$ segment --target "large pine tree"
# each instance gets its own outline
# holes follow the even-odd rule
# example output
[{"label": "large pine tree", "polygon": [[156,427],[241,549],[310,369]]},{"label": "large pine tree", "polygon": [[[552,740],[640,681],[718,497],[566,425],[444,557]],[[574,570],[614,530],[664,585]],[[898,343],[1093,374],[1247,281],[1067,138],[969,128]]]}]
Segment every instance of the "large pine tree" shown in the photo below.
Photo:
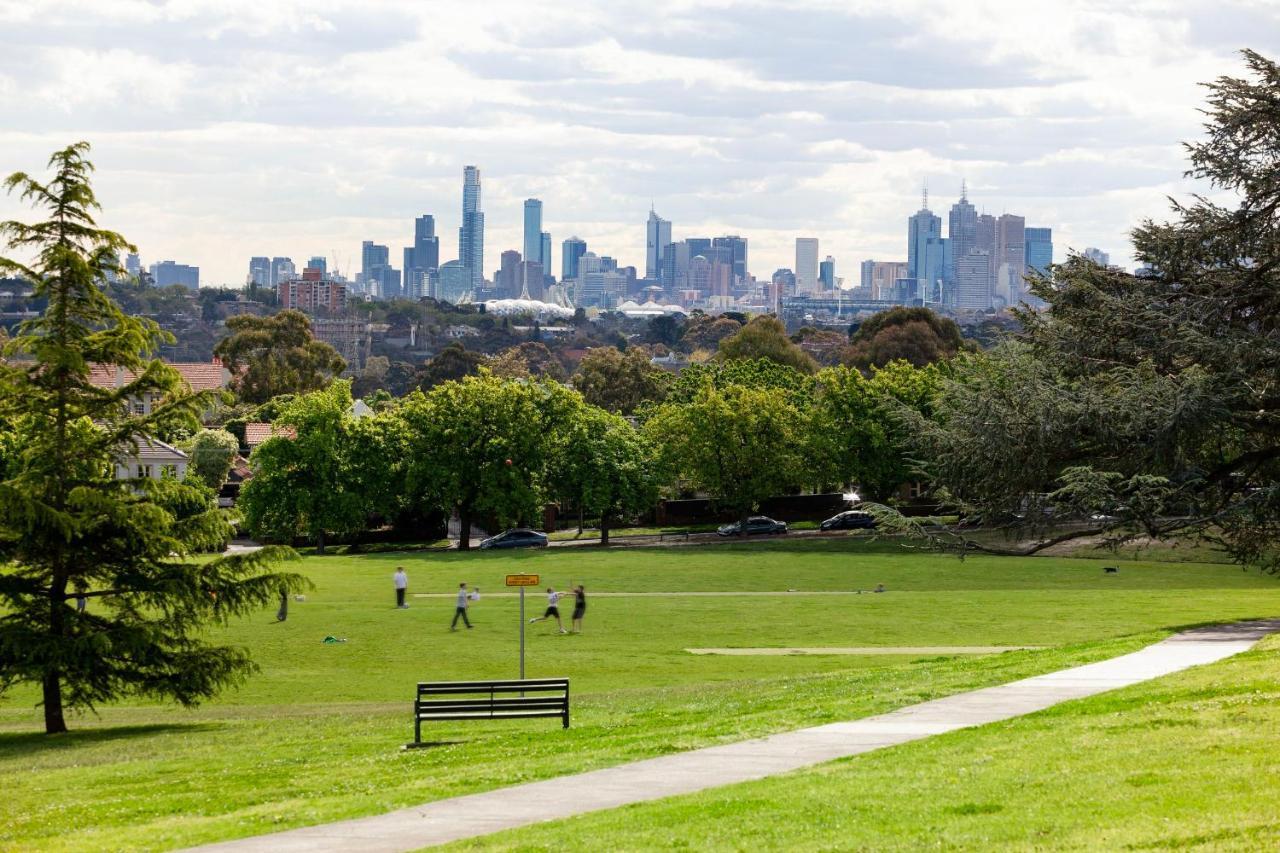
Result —
[{"label": "large pine tree", "polygon": [[[15,258],[0,257],[0,271],[24,277],[49,307],[41,317],[24,322],[0,352],[0,646],[0,692],[20,682],[40,683],[46,732],[66,731],[66,709],[83,709],[130,694],[167,698],[189,706],[242,679],[254,666],[245,650],[208,644],[198,630],[209,622],[249,612],[306,583],[299,575],[273,573],[268,568],[289,552],[275,549],[205,560],[195,555],[226,540],[229,523],[199,488],[174,481],[121,481],[113,476],[114,465],[152,435],[198,424],[198,413],[213,401],[206,395],[190,393],[175,370],[147,356],[168,337],[151,321],[125,315],[100,287],[109,274],[121,272],[117,258],[131,248],[120,234],[98,228],[93,217],[98,207],[89,179],[88,144],[78,143],[55,153],[49,162],[54,176],[45,184],[22,172],[8,177],[5,187],[46,214],[44,222],[0,222],[0,235]],[[101,389],[89,380],[95,365],[130,378],[119,388]],[[130,402],[147,394],[159,401],[148,415],[135,415]],[[83,611],[74,606],[78,596],[88,601]]]}]

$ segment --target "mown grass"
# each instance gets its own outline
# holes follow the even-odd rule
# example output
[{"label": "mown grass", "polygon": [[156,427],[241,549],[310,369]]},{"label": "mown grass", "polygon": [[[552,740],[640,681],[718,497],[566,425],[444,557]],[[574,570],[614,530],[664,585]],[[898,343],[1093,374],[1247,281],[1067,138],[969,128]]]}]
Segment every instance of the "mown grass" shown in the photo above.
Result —
[{"label": "mown grass", "polygon": [[1009,721],[931,738],[767,780],[530,827],[455,845],[451,849],[522,850],[586,850],[610,848],[623,838],[627,849],[1043,850],[1274,850],[1280,847],[1280,753],[1280,638],[1272,637],[1251,652],[1217,663]]},{"label": "mown grass", "polygon": [[[1181,625],[1280,613],[1280,583],[1232,567],[1125,562],[1117,575],[1104,575],[1095,560],[956,558],[914,552],[892,544],[850,538],[757,542],[691,548],[551,549],[534,553],[426,553],[312,557],[300,564],[317,585],[281,625],[270,611],[211,632],[214,638],[250,647],[263,670],[245,686],[193,712],[134,701],[103,708],[100,716],[73,720],[70,736],[41,736],[34,691],[14,690],[0,704],[0,776],[8,783],[0,811],[0,849],[160,849],[378,812],[399,806],[837,719],[855,718],[930,698],[1130,651]],[[533,571],[558,588],[584,582],[590,599],[585,635],[561,637],[543,623],[529,630],[528,674],[570,676],[574,682],[573,728],[562,732],[555,721],[437,726],[428,731],[441,747],[403,752],[398,748],[411,737],[410,704],[417,680],[515,676],[518,600],[500,593],[503,574]],[[693,656],[683,651],[692,646],[1039,645],[1051,648],[979,658]],[[483,590],[472,630],[450,633],[451,599],[411,597],[415,593],[448,593],[462,579]],[[391,574],[401,564],[410,572],[410,610],[394,610]],[[804,592],[869,589],[882,581],[890,590],[884,595],[800,595]],[[781,592],[777,595],[686,596],[690,592]],[[599,592],[674,593],[639,597],[600,596]],[[527,616],[541,611],[542,596],[530,593]],[[326,634],[346,638],[346,644],[323,645]]]}]

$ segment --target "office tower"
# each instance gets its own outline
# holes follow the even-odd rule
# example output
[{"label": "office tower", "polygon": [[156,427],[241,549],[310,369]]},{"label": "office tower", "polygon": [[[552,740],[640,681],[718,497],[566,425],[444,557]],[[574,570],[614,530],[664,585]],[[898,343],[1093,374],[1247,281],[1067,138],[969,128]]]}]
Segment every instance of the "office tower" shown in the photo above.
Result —
[{"label": "office tower", "polygon": [[362,281],[369,282],[376,280],[376,267],[389,266],[389,248],[384,245],[377,244],[372,241],[367,240],[362,242],[361,267],[360,277]]},{"label": "office tower", "polygon": [[290,257],[277,256],[271,259],[270,274],[269,282],[272,287],[276,286],[279,282],[289,280],[296,276],[296,269]]},{"label": "office tower", "polygon": [[550,274],[551,264],[551,237],[550,233],[545,231],[540,233],[540,251],[538,259],[539,264],[542,269],[544,276]]},{"label": "office tower", "polygon": [[712,248],[721,251],[719,260],[730,265],[733,278],[735,282],[743,282],[747,280],[748,272],[747,249],[748,249],[747,238],[733,235],[713,239]]},{"label": "office tower", "polygon": [[312,256],[308,261],[305,268],[318,269],[323,277],[327,276],[327,263],[326,258],[319,256]]},{"label": "office tower", "polygon": [[818,284],[818,260],[819,242],[817,238],[796,238],[795,244],[796,250],[796,258],[795,269],[797,294],[805,295],[816,293]]},{"label": "office tower", "polygon": [[686,289],[696,291],[703,298],[709,294],[711,281],[711,262],[703,255],[699,254],[691,258],[688,265]]},{"label": "office tower", "polygon": [[517,298],[542,301],[545,292],[542,265],[535,261],[524,260],[518,263],[515,279],[515,290]]},{"label": "office tower", "polygon": [[1025,287],[1024,279],[1025,271],[1025,221],[1024,217],[1004,213],[996,220],[995,239],[995,249],[992,262],[996,267],[996,273],[994,295],[1002,300],[1007,307],[1020,303]]},{"label": "office tower", "polygon": [[862,286],[867,297],[874,300],[892,301],[895,297],[898,280],[907,278],[907,262],[886,262],[870,260],[861,264]]},{"label": "office tower", "polygon": [[689,262],[696,253],[691,253],[689,241],[681,241],[667,244],[663,251],[660,281],[666,289],[670,290],[682,288],[686,285]]},{"label": "office tower", "polygon": [[931,237],[926,241],[923,258],[916,278],[922,283],[917,293],[924,302],[944,303],[948,302],[947,296],[949,292],[945,283],[952,280],[952,274],[949,267],[948,238]]},{"label": "office tower", "polygon": [[284,280],[275,287],[281,309],[294,309],[309,312],[322,309],[332,312],[342,311],[346,304],[346,289],[345,285],[329,280],[316,267],[308,267],[304,272],[303,277]]},{"label": "office tower", "polygon": [[600,258],[592,252],[587,251],[578,258],[577,274],[575,278],[573,303],[577,307],[599,307],[605,303],[605,273],[601,268]]},{"label": "office tower", "polygon": [[268,257],[260,256],[253,256],[249,263],[249,270],[247,280],[249,284],[260,286],[269,286],[271,282],[271,262]]},{"label": "office tower", "polygon": [[651,279],[660,279],[662,266],[666,248],[671,242],[671,222],[658,216],[652,207],[646,225],[646,272],[645,277]]},{"label": "office tower", "polygon": [[984,310],[990,308],[992,303],[991,284],[991,255],[985,250],[972,247],[966,255],[955,257],[955,307],[959,309],[974,310]]},{"label": "office tower", "polygon": [[[962,182],[961,198],[950,210],[948,220],[948,251],[950,259],[947,265],[955,276],[956,261],[976,246],[978,214],[973,205],[967,201],[967,186]],[[949,279],[947,284],[951,284],[953,280]]]},{"label": "office tower", "polygon": [[500,267],[494,282],[497,299],[509,299],[516,298],[520,293],[520,267],[522,260],[522,256],[520,252],[513,250],[506,250],[500,254]]},{"label": "office tower", "polygon": [[873,290],[873,278],[876,261],[872,260],[864,260],[860,265],[860,287],[869,293]]},{"label": "office tower", "polygon": [[575,236],[567,239],[562,243],[562,271],[561,282],[568,282],[578,278],[580,260],[587,251],[587,243]]},{"label": "office tower", "polygon": [[833,257],[829,255],[819,264],[819,280],[822,290],[827,291],[834,291],[835,287],[835,261]]},{"label": "office tower", "polygon": [[136,279],[141,275],[142,268],[139,254],[132,252],[126,255],[125,266],[126,272],[130,278]]},{"label": "office tower", "polygon": [[483,283],[484,251],[484,215],[481,209],[481,181],[480,170],[474,166],[465,166],[464,173],[462,224],[459,230],[459,260],[462,266],[467,272],[472,292],[480,291]]},{"label": "office tower", "polygon": [[712,254],[711,250],[714,242],[708,238],[692,237],[682,241],[688,246],[690,258],[700,255],[708,257]]},{"label": "office tower", "polygon": [[1025,241],[1025,263],[1028,273],[1047,274],[1049,266],[1053,263],[1053,252],[1052,229],[1044,227],[1030,227],[1024,229]]},{"label": "office tower", "polygon": [[923,194],[922,208],[908,219],[908,277],[925,280],[925,260],[929,239],[941,239],[941,218],[932,213],[928,208],[927,190]]},{"label": "office tower", "polygon": [[442,264],[438,271],[437,299],[454,304],[462,302],[472,293],[472,280],[469,272],[458,259]]},{"label": "office tower", "polygon": [[1108,253],[1094,247],[1088,247],[1082,253],[1083,257],[1097,264],[1105,267],[1110,265],[1110,258]]},{"label": "office tower", "polygon": [[542,211],[543,206],[541,200],[531,198],[524,201],[523,238],[523,259],[533,261],[541,261]]},{"label": "office tower", "polygon": [[171,260],[167,260],[154,264],[149,268],[156,287],[165,287],[175,285],[179,285],[191,290],[196,290],[199,286],[199,267],[179,264]]}]

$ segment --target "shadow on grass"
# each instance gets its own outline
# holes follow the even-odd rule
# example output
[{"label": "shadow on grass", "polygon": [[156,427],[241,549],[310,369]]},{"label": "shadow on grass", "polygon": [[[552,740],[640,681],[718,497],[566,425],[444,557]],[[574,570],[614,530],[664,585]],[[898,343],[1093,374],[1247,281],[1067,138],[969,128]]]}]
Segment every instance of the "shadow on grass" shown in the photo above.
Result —
[{"label": "shadow on grass", "polygon": [[76,729],[68,732],[52,735],[41,732],[0,733],[0,759],[16,757],[39,752],[76,748],[91,745],[136,739],[175,733],[190,734],[211,732],[222,728],[221,723],[209,722],[194,723],[163,723]]}]

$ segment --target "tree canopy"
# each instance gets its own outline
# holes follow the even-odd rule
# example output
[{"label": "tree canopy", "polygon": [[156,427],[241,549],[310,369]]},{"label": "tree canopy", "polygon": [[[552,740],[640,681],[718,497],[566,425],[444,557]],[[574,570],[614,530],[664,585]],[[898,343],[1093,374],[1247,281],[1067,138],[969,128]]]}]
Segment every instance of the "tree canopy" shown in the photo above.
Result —
[{"label": "tree canopy", "polygon": [[811,357],[790,340],[781,321],[770,315],[756,315],[751,321],[734,333],[720,341],[716,359],[722,361],[767,359],[809,374],[816,372],[816,364]]},{"label": "tree canopy", "polygon": [[232,373],[232,389],[246,402],[263,403],[279,395],[303,393],[321,388],[346,369],[346,363],[332,346],[312,336],[310,322],[305,314],[290,308],[267,318],[247,314],[230,317],[225,323],[231,334],[216,345],[214,353]]},{"label": "tree canopy", "polygon": [[903,307],[899,306],[876,314],[861,324],[852,336],[845,360],[846,364],[865,370],[882,366],[896,360],[902,360],[919,367],[953,357],[966,347],[959,326],[952,320],[924,307]]},{"label": "tree canopy", "polygon": [[647,354],[642,350],[633,348],[621,353],[614,347],[597,347],[589,351],[583,358],[572,380],[574,386],[588,403],[614,413],[631,414],[643,403],[660,402],[665,396],[671,377],[667,372],[651,365]]}]

